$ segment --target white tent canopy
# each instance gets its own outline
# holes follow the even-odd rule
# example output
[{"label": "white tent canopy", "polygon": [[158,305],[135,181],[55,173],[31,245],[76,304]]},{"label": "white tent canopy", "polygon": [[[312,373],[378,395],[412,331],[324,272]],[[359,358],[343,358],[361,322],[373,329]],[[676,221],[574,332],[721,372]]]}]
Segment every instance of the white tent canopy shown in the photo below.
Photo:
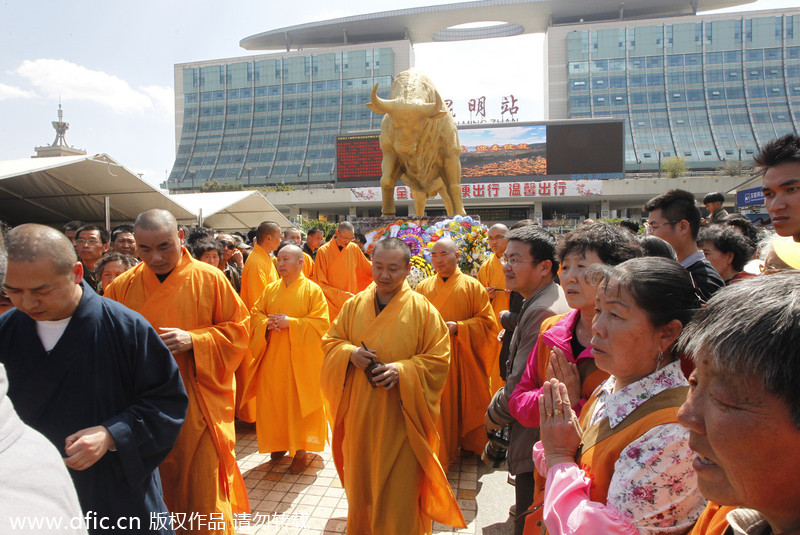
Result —
[{"label": "white tent canopy", "polygon": [[219,230],[246,230],[266,220],[274,221],[285,228],[292,224],[258,191],[242,191],[169,195],[157,189],[105,154],[60,157],[19,159],[0,162],[0,219],[13,225],[30,222],[58,226],[72,220],[79,220],[95,224],[131,222],[144,210],[158,208],[171,212],[181,224],[192,225],[202,223]]},{"label": "white tent canopy", "polygon": [[215,229],[228,231],[243,230],[258,226],[262,221],[272,221],[284,228],[292,226],[290,221],[277,209],[258,191],[231,191],[225,192],[183,194],[170,195],[170,198],[198,216],[200,222]]},{"label": "white tent canopy", "polygon": [[108,217],[112,223],[132,222],[140,212],[153,208],[167,209],[183,224],[194,224],[197,216],[105,154],[75,156],[43,158],[28,158],[0,162],[0,219],[12,224],[31,222],[59,226],[71,220],[81,220],[89,223],[102,224],[106,222],[106,205],[109,209]]}]

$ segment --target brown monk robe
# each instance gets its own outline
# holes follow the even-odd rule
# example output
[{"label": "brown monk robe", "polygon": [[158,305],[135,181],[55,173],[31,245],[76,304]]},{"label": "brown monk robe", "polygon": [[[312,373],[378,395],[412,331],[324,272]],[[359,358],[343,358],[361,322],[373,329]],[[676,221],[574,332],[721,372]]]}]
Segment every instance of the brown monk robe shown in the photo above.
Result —
[{"label": "brown monk robe", "polygon": [[315,259],[313,279],[322,289],[326,296],[331,322],[335,319],[345,301],[367,287],[371,282],[371,265],[357,245],[352,242],[354,235],[354,227],[348,222],[344,222],[339,225],[335,238],[318,248]]},{"label": "brown monk robe", "polygon": [[[442,467],[435,454],[439,443],[434,421],[438,418],[439,398],[447,377],[449,340],[445,323],[429,302],[411,290],[405,280],[410,268],[410,251],[403,241],[389,237],[377,243],[373,253],[373,285],[346,303],[321,343],[326,354],[323,366],[322,389],[330,408],[333,457],[348,499],[348,533],[362,535],[431,534],[433,520],[456,527],[466,526]],[[367,379],[366,369],[374,360],[381,362]]]},{"label": "brown monk robe", "polygon": [[[256,242],[243,268],[241,278],[241,297],[249,313],[262,294],[267,285],[278,279],[277,271],[270,255],[280,245],[281,237],[280,227],[277,223],[265,221],[261,223],[257,229]],[[253,357],[248,350],[235,373],[236,383],[236,417],[247,422],[255,422],[256,416],[256,400],[252,399],[246,403],[242,403],[241,399],[244,391],[247,387],[247,379],[252,376],[251,365]]]},{"label": "brown monk robe", "polygon": [[[495,224],[489,229],[488,234],[489,247],[493,252],[489,259],[481,266],[477,275],[477,279],[487,290],[495,317],[499,326],[501,312],[510,310],[510,298],[511,292],[506,289],[505,275],[503,271],[503,258],[508,241],[505,237],[509,230],[504,224]],[[501,372],[499,359],[502,348],[502,343],[498,347],[498,355],[496,361],[492,364],[490,378],[490,390],[492,394],[504,385]]]},{"label": "brown monk robe", "polygon": [[257,434],[259,452],[281,455],[287,451],[298,458],[304,456],[305,451],[323,451],[327,433],[327,428],[320,385],[323,356],[320,341],[329,327],[326,301],[320,287],[303,275],[303,252],[298,246],[284,243],[278,251],[277,268],[281,278],[268,286],[251,311],[251,331],[250,350],[254,358],[252,369],[253,376],[242,400],[246,401],[257,394]]},{"label": "brown monk robe", "polygon": [[444,468],[458,455],[458,448],[481,455],[487,440],[483,418],[490,401],[489,378],[492,365],[497,359],[499,344],[497,337],[499,328],[490,305],[487,292],[477,280],[460,272],[457,265],[458,255],[454,241],[443,239],[436,242],[432,249],[432,262],[437,274],[421,282],[417,288],[438,310],[447,324],[450,334],[451,349],[449,375],[442,395],[440,420],[436,423],[441,439],[438,455]]},{"label": "brown monk robe", "polygon": [[232,513],[249,512],[246,488],[235,457],[234,402],[233,376],[246,350],[248,338],[248,311],[220,269],[194,259],[181,244],[182,235],[173,216],[165,210],[150,210],[138,215],[135,224],[135,238],[142,263],[120,275],[107,289],[105,295],[142,314],[160,334],[178,365],[189,399],[188,412],[174,448],[159,467],[165,503],[172,513],[220,515],[220,525],[215,530],[211,526],[186,523],[179,533],[234,533]]}]

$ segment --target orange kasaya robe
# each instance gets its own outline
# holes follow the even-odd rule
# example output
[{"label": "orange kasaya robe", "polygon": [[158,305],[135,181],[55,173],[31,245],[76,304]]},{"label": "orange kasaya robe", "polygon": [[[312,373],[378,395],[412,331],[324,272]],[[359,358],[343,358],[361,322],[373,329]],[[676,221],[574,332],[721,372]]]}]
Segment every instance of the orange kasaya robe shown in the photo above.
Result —
[{"label": "orange kasaya robe", "polygon": [[[250,351],[254,358],[247,390],[242,398],[246,401],[255,397],[257,401],[256,415],[259,452],[288,451],[292,456],[297,450],[322,451],[328,434],[320,385],[323,356],[320,341],[329,327],[326,301],[321,288],[301,274],[297,279],[287,286],[284,280],[280,279],[270,284],[252,309],[250,321],[251,332]],[[289,317],[289,329],[267,331],[267,323],[269,314],[284,314]]]},{"label": "orange kasaya robe", "polygon": [[705,509],[688,535],[724,535],[730,525],[726,517],[727,513],[737,509],[737,506],[722,506],[710,501],[709,501]]},{"label": "orange kasaya robe", "polygon": [[[312,280],[314,262],[311,256],[304,252],[303,253],[303,267],[302,272],[305,277]],[[277,257],[273,255],[272,261],[277,271]]]},{"label": "orange kasaya robe", "polygon": [[366,288],[372,282],[371,263],[355,243],[350,243],[340,250],[333,239],[318,248],[314,264],[314,271],[312,279],[321,287],[326,297],[331,321],[335,319],[345,301],[350,298],[350,294],[356,294]]},{"label": "orange kasaya robe", "polygon": [[[405,283],[382,311],[378,312],[375,285],[346,302],[321,344],[326,357],[323,363],[322,390],[328,404],[333,435],[332,444],[333,458],[348,499],[348,533],[362,535],[430,534],[432,529],[431,520],[457,527],[465,527],[465,523],[443,469],[436,456],[438,437],[435,426],[439,410],[439,398],[447,377],[449,348],[447,329],[441,317],[427,300],[417,294]],[[397,364],[400,378],[397,385],[389,389],[371,386],[362,370],[350,364],[351,351],[362,344],[375,351],[380,362]]]},{"label": "orange kasaya robe", "polygon": [[178,533],[234,533],[232,513],[249,512],[246,488],[235,457],[234,402],[233,379],[235,370],[243,357],[249,338],[247,310],[221,270],[194,259],[185,248],[176,267],[162,283],[144,262],[122,274],[107,289],[105,295],[140,313],[156,328],[178,328],[190,332],[193,347],[190,351],[173,355],[178,365],[189,399],[188,412],[174,448],[159,467],[165,502],[170,512],[192,514],[223,514],[226,529],[210,529],[208,525],[190,527],[188,520]]},{"label": "orange kasaya robe", "polygon": [[[495,296],[490,301],[497,321],[499,326],[500,313],[505,310],[509,310],[510,306],[510,292],[505,291],[506,287],[506,282],[502,264],[494,252],[489,259],[481,266],[477,275],[478,281],[485,287],[493,287],[496,289]],[[502,346],[498,343],[497,356],[491,367],[490,384],[490,391],[493,394],[505,384],[500,375],[499,362],[499,356]]]},{"label": "orange kasaya robe", "polygon": [[[261,296],[266,286],[279,278],[272,258],[268,252],[259,245],[255,244],[251,253],[248,257],[243,268],[241,278],[241,297],[249,313]],[[242,395],[247,387],[247,379],[252,376],[251,365],[253,357],[248,350],[236,371],[235,377],[236,381],[235,397],[236,417],[247,422],[256,422],[256,400],[252,399],[246,403],[242,403]]]},{"label": "orange kasaya robe", "polygon": [[492,363],[496,361],[498,350],[497,334],[499,329],[490,305],[487,291],[478,281],[458,270],[445,282],[439,274],[421,281],[416,290],[428,299],[441,314],[445,322],[458,322],[458,332],[450,338],[451,351],[449,375],[441,398],[441,415],[437,423],[440,439],[439,458],[445,469],[458,454],[458,448],[481,454],[487,441],[484,425],[484,416],[491,399],[489,380]]}]

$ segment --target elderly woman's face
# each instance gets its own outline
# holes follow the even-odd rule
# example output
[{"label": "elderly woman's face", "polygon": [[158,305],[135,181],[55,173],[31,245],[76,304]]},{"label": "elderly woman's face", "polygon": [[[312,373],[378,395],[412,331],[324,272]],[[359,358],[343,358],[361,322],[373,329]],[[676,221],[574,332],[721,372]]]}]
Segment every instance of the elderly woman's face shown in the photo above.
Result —
[{"label": "elderly woman's face", "polygon": [[126,266],[120,261],[112,261],[105,264],[102,271],[101,276],[102,287],[107,288],[116,278],[127,270]]},{"label": "elderly woman's face", "polygon": [[618,387],[626,386],[652,373],[655,369],[657,356],[664,344],[662,330],[653,326],[644,310],[638,306],[632,296],[613,280],[599,285],[595,302],[596,311],[592,324],[592,353],[598,368],[615,376]]},{"label": "elderly woman's face", "polygon": [[706,498],[723,505],[743,506],[757,510],[766,516],[771,525],[778,519],[785,520],[787,515],[799,518],[800,488],[796,480],[800,462],[800,431],[793,423],[786,403],[775,396],[766,392],[758,379],[748,376],[726,374],[713,369],[706,358],[700,358],[690,380],[691,389],[687,400],[678,413],[679,421],[690,429],[689,446],[696,454],[693,465],[697,474],[699,489]]}]

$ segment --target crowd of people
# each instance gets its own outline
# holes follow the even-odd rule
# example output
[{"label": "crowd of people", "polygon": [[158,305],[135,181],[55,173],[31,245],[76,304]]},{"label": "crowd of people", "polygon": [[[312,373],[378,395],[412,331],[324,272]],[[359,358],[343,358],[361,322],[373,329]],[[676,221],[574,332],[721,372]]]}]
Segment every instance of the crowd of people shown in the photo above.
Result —
[{"label": "crowd of people", "polygon": [[0,280],[4,280],[0,330],[0,531],[10,531],[12,519],[27,516],[82,519],[66,532],[91,534],[118,528],[140,533],[235,533],[234,515],[250,512],[246,487],[236,459],[236,426],[255,426],[259,451],[274,461],[291,456],[290,472],[301,473],[328,442],[348,501],[348,534],[431,534],[433,521],[460,528],[467,526],[445,473],[456,458],[476,455],[496,466],[504,459],[516,497],[510,509],[516,534],[800,534],[800,488],[793,479],[800,466],[800,359],[794,353],[800,330],[800,137],[787,135],[764,146],[755,161],[763,173],[763,193],[775,234],[764,233],[743,216],[723,210],[724,196],[712,192],[702,200],[710,215],[704,219],[691,192],[671,189],[645,203],[645,225],[587,221],[558,238],[531,220],[492,225],[487,235],[492,254],[475,278],[460,272],[458,244],[444,237],[430,248],[434,274],[412,289],[409,282],[411,251],[400,238],[382,238],[368,254],[352,223],[342,222],[327,240],[322,229],[284,229],[269,220],[241,234],[180,226],[168,211],[153,209],[110,231],[73,220],[61,230],[28,223],[7,230],[0,245]]}]

